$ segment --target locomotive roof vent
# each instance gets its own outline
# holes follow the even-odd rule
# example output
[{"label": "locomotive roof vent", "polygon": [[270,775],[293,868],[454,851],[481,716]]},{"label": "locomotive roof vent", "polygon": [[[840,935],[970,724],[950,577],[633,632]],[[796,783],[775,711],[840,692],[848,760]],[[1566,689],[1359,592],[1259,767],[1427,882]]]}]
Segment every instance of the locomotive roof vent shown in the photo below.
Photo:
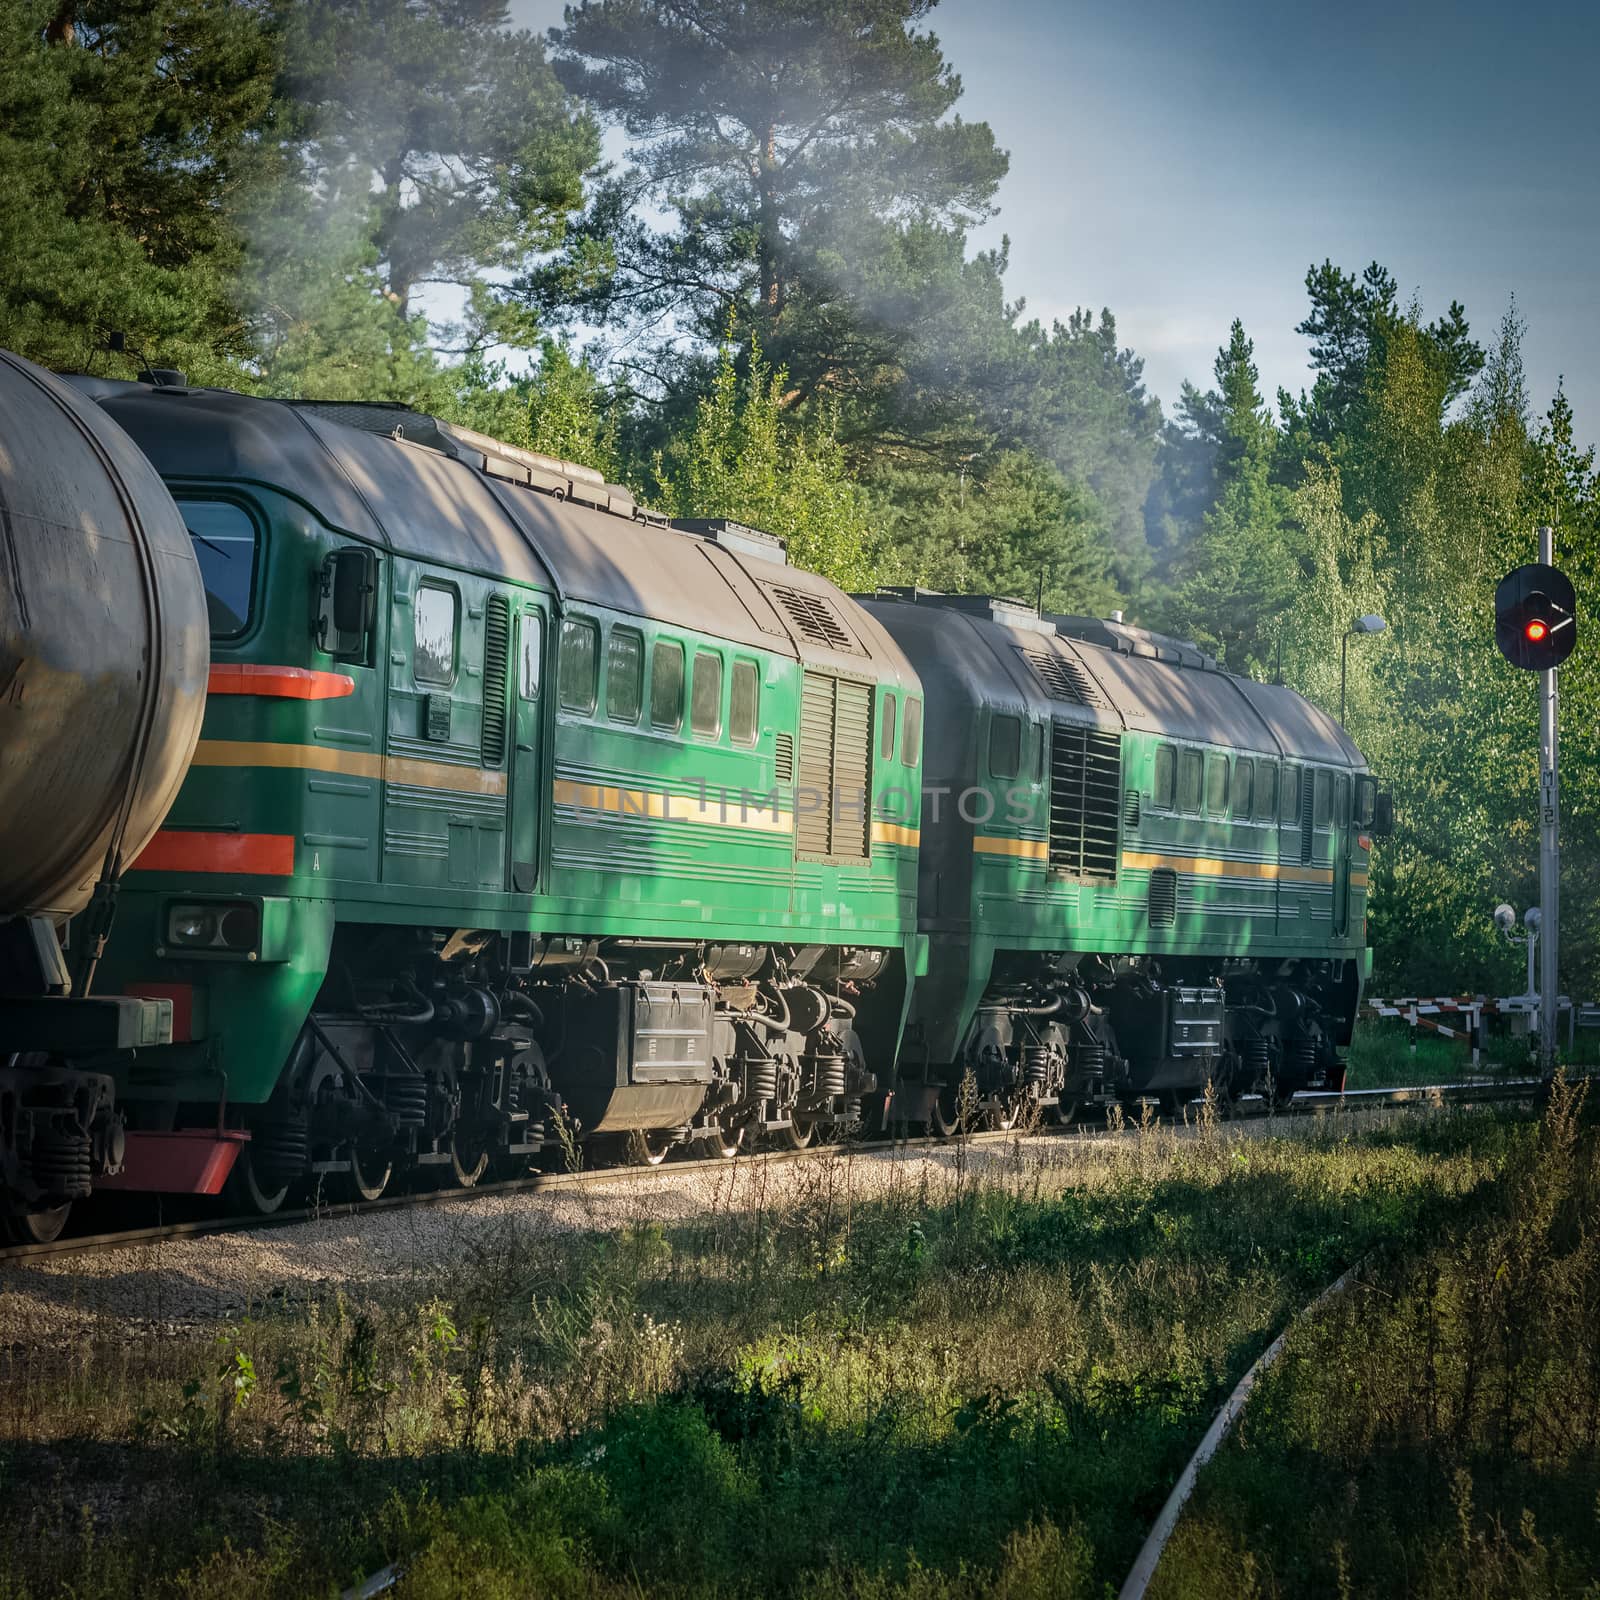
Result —
[{"label": "locomotive roof vent", "polygon": [[952,594],[911,586],[881,586],[873,597],[947,609],[983,617],[1010,628],[1049,634],[1056,632],[1053,623],[1042,618],[1034,605],[1018,599],[999,596]]},{"label": "locomotive roof vent", "polygon": [[287,401],[285,403],[340,424],[437,451],[489,476],[640,521],[665,526],[667,518],[636,503],[631,491],[622,485],[608,484],[596,469],[527,450],[414,410],[398,402],[324,401]]},{"label": "locomotive roof vent", "polygon": [[1098,645],[1121,654],[1153,659],[1196,670],[1222,671],[1218,661],[1191,642],[1115,620],[1069,615],[1047,614],[1045,620],[1054,630],[1067,637]]},{"label": "locomotive roof vent", "polygon": [[787,565],[787,542],[783,538],[728,518],[675,518],[669,525],[676,530],[707,539],[743,555]]}]

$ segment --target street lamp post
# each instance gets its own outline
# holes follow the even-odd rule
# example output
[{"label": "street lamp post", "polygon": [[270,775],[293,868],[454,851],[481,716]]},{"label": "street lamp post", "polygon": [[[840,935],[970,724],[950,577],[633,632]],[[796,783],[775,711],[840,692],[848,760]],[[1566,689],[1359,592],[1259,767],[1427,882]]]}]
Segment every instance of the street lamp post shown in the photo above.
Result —
[{"label": "street lamp post", "polygon": [[1348,643],[1352,636],[1377,634],[1385,631],[1387,626],[1385,619],[1377,614],[1368,614],[1357,618],[1354,624],[1345,631],[1341,643],[1341,680],[1339,721],[1342,728],[1345,723],[1346,701],[1347,661]]}]

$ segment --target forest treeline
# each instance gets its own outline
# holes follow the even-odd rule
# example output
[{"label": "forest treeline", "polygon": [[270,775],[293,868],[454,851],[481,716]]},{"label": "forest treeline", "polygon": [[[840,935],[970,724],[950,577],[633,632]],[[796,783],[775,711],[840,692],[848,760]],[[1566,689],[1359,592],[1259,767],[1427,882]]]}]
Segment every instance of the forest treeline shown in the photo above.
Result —
[{"label": "forest treeline", "polygon": [[[1600,484],[1564,397],[1528,395],[1514,306],[1476,330],[1457,302],[1431,317],[1379,264],[1312,265],[1305,280],[1310,389],[1263,396],[1242,306],[1205,387],[1186,385],[1166,415],[1107,308],[1044,326],[1006,296],[1006,249],[975,249],[971,230],[992,218],[1008,159],[988,125],[960,116],[961,79],[931,30],[932,0],[585,0],[546,39],[512,28],[502,0],[13,0],[0,14],[0,344],[54,367],[128,376],[147,366],[275,396],[397,400],[602,469],[666,511],[736,516],[788,537],[795,558],[856,589],[884,581],[1014,595],[1072,612],[1106,611],[1200,639],[1236,669],[1282,679],[1337,712],[1341,637],[1357,614],[1380,612],[1390,629],[1350,647],[1347,724],[1397,799],[1399,834],[1378,852],[1370,929],[1382,989],[1519,988],[1517,957],[1494,940],[1488,916],[1498,899],[1531,900],[1536,849],[1534,684],[1492,649],[1492,591],[1500,572],[1533,555],[1532,526],[1549,520],[1582,600],[1600,577]],[[1586,642],[1564,676],[1566,981],[1587,998],[1600,984],[1600,677]]]}]

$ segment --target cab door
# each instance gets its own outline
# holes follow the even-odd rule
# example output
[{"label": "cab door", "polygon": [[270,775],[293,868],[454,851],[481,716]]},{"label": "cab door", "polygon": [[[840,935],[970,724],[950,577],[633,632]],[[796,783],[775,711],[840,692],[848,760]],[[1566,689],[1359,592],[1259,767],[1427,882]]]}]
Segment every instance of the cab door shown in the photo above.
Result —
[{"label": "cab door", "polygon": [[1342,940],[1348,935],[1352,835],[1351,778],[1342,774],[1337,777],[1335,785],[1333,825],[1333,896],[1332,931],[1335,939]]},{"label": "cab door", "polygon": [[513,739],[510,767],[510,824],[511,886],[516,893],[533,893],[538,881],[539,829],[543,796],[541,790],[541,712],[547,629],[546,609],[541,602],[525,601],[519,611],[515,683],[512,720]]}]

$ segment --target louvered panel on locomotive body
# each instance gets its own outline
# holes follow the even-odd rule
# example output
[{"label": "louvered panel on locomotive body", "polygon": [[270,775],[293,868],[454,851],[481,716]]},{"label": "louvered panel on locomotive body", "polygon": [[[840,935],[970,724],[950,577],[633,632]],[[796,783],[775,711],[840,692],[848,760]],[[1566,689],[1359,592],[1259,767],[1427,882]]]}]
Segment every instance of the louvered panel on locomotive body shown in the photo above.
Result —
[{"label": "louvered panel on locomotive body", "polygon": [[[1086,884],[1114,884],[1117,878],[1122,815],[1128,802],[1122,787],[1121,733],[1053,716],[1050,725],[1050,766],[1048,864],[1050,872]],[[1051,701],[1095,711],[1106,710],[1106,698],[1079,660],[1049,645],[1015,647]],[[1133,812],[1129,825],[1137,826],[1137,810]]]},{"label": "louvered panel on locomotive body", "polygon": [[1122,799],[1120,734],[1054,719],[1051,728],[1050,811],[1048,842],[1049,870],[1084,883],[1112,884],[1117,877]]},{"label": "louvered panel on locomotive body", "polygon": [[797,779],[796,850],[803,857],[842,862],[867,860],[870,852],[873,686],[806,669],[803,675]]}]

